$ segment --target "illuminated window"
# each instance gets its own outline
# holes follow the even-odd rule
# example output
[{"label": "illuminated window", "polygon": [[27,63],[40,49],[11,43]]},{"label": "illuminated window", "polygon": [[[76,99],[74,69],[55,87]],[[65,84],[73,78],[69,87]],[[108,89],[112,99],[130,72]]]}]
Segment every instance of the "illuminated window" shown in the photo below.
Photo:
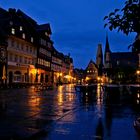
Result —
[{"label": "illuminated window", "polygon": [[12,35],[13,34],[15,34],[15,29],[13,27],[11,30]]},{"label": "illuminated window", "polygon": [[25,33],[23,33],[22,36],[23,39],[25,39]]},{"label": "illuminated window", "polygon": [[50,36],[49,35],[46,31],[45,34],[46,36]]},{"label": "illuminated window", "polygon": [[33,44],[33,37],[31,37],[31,41]]},{"label": "illuminated window", "polygon": [[20,25],[20,31],[24,30],[23,29],[22,25],[21,27]]}]

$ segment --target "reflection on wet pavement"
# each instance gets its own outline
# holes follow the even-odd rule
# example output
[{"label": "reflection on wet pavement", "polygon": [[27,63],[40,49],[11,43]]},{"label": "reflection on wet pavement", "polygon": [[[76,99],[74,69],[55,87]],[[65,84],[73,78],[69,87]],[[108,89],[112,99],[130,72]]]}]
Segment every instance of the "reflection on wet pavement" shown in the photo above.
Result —
[{"label": "reflection on wet pavement", "polygon": [[135,130],[133,126],[133,122],[140,114],[140,92],[133,89],[132,92],[123,87],[121,89],[115,88],[111,90],[99,84],[96,86],[94,86],[95,89],[82,92],[76,92],[73,84],[60,86],[53,90],[42,91],[38,92],[34,91],[34,88],[24,89],[20,89],[7,91],[3,91],[0,96],[3,104],[4,101],[5,110],[1,111],[0,130],[0,138],[5,138],[5,134],[7,139],[14,139],[15,137],[24,138],[29,138],[35,140],[73,140],[77,139],[84,140],[89,140],[93,139],[98,140],[122,140],[126,139],[133,140],[137,140],[140,138],[138,134]]},{"label": "reflection on wet pavement", "polygon": [[[126,139],[133,140],[137,140],[140,138],[139,136],[133,127],[133,123],[134,119],[138,117],[140,115],[139,110],[137,110],[139,106],[135,106],[134,101],[124,102],[123,101],[130,99],[128,98],[121,98],[122,95],[115,95],[115,100],[113,96],[106,102],[105,98],[106,98],[105,92],[100,84],[98,85],[97,86],[97,91],[91,94],[92,93],[78,93],[77,91],[76,96],[74,92],[73,93],[75,98],[70,102],[73,102],[69,104],[77,104],[76,109],[72,110],[67,114],[59,120],[56,121],[52,129],[49,134],[45,137],[41,138],[41,140],[47,140],[49,139],[54,140],[58,139],[63,140],[67,139],[68,140],[73,140],[77,139],[84,140],[92,140],[90,139],[101,140],[122,140]],[[61,92],[61,95],[64,101],[65,96],[64,98],[65,93]],[[112,104],[112,100],[114,101]]]}]

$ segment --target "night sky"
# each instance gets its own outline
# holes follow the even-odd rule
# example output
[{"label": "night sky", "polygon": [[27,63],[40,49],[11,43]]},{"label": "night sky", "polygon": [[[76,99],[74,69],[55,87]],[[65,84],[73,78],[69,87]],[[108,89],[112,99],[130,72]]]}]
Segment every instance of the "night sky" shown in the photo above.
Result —
[{"label": "night sky", "polygon": [[96,61],[95,58],[96,58],[97,46],[101,42],[104,51],[106,35],[107,32],[108,34],[110,45],[112,51],[128,51],[128,46],[133,42],[134,38],[134,34],[127,36],[123,34],[116,31],[110,31],[106,28],[104,30],[104,23],[103,18],[111,12],[116,8],[123,8],[125,0],[33,0],[1,0],[0,3],[1,8],[7,9],[12,8],[20,9],[24,12],[29,16],[38,22],[38,24],[50,23],[52,31],[52,40],[54,41],[54,45],[57,50],[66,54],[70,53],[74,61],[74,67],[79,68],[83,68],[85,69],[90,60]]}]

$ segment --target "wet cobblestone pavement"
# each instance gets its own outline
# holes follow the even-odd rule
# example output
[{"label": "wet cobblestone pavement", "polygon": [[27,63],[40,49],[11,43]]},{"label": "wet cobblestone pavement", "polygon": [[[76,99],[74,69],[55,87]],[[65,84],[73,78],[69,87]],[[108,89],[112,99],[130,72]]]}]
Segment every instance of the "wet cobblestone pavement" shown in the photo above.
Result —
[{"label": "wet cobblestone pavement", "polygon": [[80,92],[75,92],[74,85],[66,85],[62,86],[59,86],[58,89],[43,91],[39,92],[35,92],[33,88],[25,89],[16,89],[6,90],[0,91],[0,109],[1,107],[0,116],[0,139],[5,140],[5,139],[10,140],[20,140],[24,139],[41,140],[78,140],[76,139],[85,140],[96,140],[100,139],[105,140],[122,140],[126,139],[131,140],[139,140],[140,138],[139,134],[136,131],[133,126],[133,122],[136,118],[140,116],[140,105],[138,104],[135,105],[131,103],[128,103],[106,104],[103,98],[104,94],[102,89],[96,92],[92,98],[88,96],[83,97]]}]

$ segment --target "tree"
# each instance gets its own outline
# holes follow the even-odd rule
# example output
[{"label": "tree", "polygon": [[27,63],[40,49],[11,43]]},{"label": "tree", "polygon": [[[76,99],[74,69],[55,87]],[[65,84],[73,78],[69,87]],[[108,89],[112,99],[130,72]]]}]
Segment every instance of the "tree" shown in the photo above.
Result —
[{"label": "tree", "polygon": [[140,0],[126,0],[125,5],[122,9],[115,9],[114,12],[112,12],[107,16],[104,17],[104,19],[106,22],[104,26],[104,27],[108,26],[111,31],[115,29],[117,29],[119,33],[119,31],[120,31],[127,35],[132,32],[133,32],[137,33],[134,43],[129,46],[129,48],[132,47],[132,51],[135,52],[140,52]]}]

